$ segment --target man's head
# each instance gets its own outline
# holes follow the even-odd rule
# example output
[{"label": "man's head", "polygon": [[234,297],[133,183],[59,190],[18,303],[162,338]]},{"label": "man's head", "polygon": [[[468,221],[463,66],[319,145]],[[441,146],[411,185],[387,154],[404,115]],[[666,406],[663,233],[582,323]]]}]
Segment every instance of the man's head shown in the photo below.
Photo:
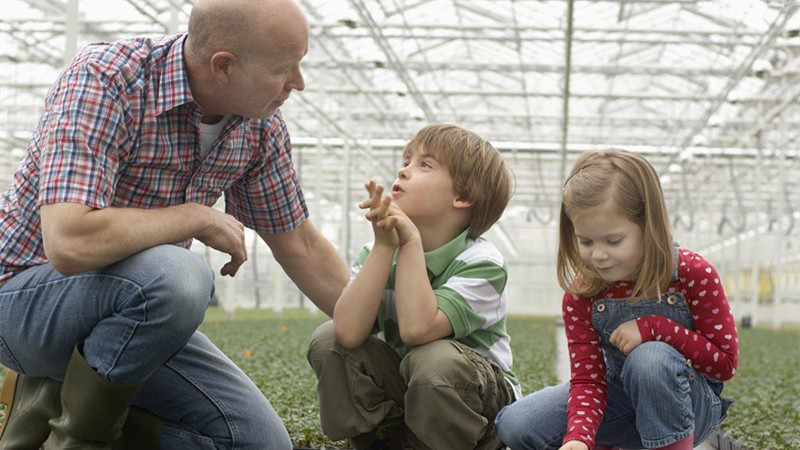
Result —
[{"label": "man's head", "polygon": [[198,0],[191,13],[185,52],[192,92],[198,102],[204,109],[204,115],[236,114],[254,118],[270,118],[288,97],[292,89],[301,90],[305,87],[299,64],[308,49],[309,28],[305,16],[293,0]]},{"label": "man's head", "polygon": [[426,153],[431,155],[448,169],[453,181],[453,186],[460,200],[471,203],[469,227],[469,238],[476,238],[489,229],[502,215],[512,195],[512,179],[499,151],[494,148],[490,143],[474,133],[458,126],[447,124],[434,124],[422,128],[406,146],[403,153],[404,160],[408,159],[413,153],[422,149]]}]

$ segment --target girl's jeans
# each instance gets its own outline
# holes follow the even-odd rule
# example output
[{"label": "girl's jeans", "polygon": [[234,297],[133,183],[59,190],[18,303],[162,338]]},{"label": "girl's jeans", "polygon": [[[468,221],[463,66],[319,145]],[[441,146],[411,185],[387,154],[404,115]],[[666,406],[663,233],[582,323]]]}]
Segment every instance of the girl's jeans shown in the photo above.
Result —
[{"label": "girl's jeans", "polygon": [[167,420],[161,434],[161,449],[291,449],[291,440],[277,413],[250,379],[197,329],[202,322],[214,289],[214,273],[197,254],[177,246],[162,244],[102,269],[68,276],[61,275],[48,264],[32,267],[16,275],[0,288],[0,364],[26,375],[62,380],[73,348],[80,343],[85,360],[111,383],[145,384],[133,404]]},{"label": "girl's jeans", "polygon": [[[660,298],[644,299],[631,304],[625,299],[598,299],[593,303],[592,322],[602,345],[607,369],[606,375],[608,404],[596,438],[596,444],[633,449],[663,447],[693,435],[695,443],[703,442],[725,416],[731,401],[719,398],[723,383],[708,378],[693,368],[688,359],[667,343],[657,341],[643,342],[626,356],[609,342],[610,335],[619,325],[634,318],[649,315],[661,315],[694,329],[690,310],[682,294],[669,292]],[[559,449],[566,432],[569,383],[540,390],[505,408],[497,417],[498,430],[504,443],[515,450],[538,449]]]}]

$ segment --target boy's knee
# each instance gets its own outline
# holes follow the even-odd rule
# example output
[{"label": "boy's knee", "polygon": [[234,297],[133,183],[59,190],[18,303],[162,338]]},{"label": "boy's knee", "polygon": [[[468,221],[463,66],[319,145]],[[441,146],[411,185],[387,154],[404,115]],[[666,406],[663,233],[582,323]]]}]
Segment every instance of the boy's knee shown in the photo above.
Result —
[{"label": "boy's knee", "polygon": [[309,355],[316,352],[329,350],[333,349],[336,340],[334,328],[332,319],[317,327],[315,331],[312,334],[309,343],[309,347],[308,351]]},{"label": "boy's knee", "polygon": [[435,380],[453,382],[462,378],[469,380],[473,378],[474,372],[463,352],[472,350],[464,348],[455,341],[443,339],[414,347],[403,359],[400,365],[400,371],[406,383],[410,385],[416,381],[421,382],[429,382]]},{"label": "boy's knee", "polygon": [[336,342],[333,321],[331,320],[322,324],[313,332],[309,342],[306,358],[310,365],[319,373],[322,364],[335,352]]}]

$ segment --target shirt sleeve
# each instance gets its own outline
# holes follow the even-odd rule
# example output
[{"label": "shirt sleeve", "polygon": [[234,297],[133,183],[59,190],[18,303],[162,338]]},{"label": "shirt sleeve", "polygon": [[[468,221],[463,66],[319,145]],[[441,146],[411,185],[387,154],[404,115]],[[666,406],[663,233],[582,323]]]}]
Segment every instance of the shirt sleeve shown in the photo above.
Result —
[{"label": "shirt sleeve", "polygon": [[692,252],[680,250],[679,275],[681,288],[691,311],[695,329],[694,331],[662,316],[645,316],[637,320],[639,330],[644,341],[658,340],[668,342],[691,362],[694,368],[714,379],[724,381],[734,377],[738,364],[738,336],[734,318],[725,294],[719,275],[712,265],[700,256]]},{"label": "shirt sleeve", "polygon": [[93,63],[78,59],[62,75],[46,96],[46,107],[31,144],[40,151],[39,205],[52,203],[67,202],[84,204],[94,208],[102,208],[110,204],[114,195],[117,173],[123,149],[128,147],[129,136],[124,113],[127,101],[123,89],[105,75],[99,67]]},{"label": "shirt sleeve", "polygon": [[600,340],[592,324],[592,305],[590,299],[566,292],[562,302],[562,311],[570,361],[570,393],[568,403],[567,432],[563,440],[564,443],[575,440],[586,443],[589,448],[593,447],[595,437],[605,411],[607,402],[607,387],[605,377],[605,364]]},{"label": "shirt sleeve", "polygon": [[226,211],[238,219],[246,226],[259,232],[278,233],[289,231],[300,225],[309,216],[292,158],[289,133],[279,111],[271,120],[251,120],[251,127],[245,144],[251,147],[239,151],[255,151],[260,153],[259,163],[250,169],[248,175],[226,192]]},{"label": "shirt sleeve", "polygon": [[448,317],[454,330],[454,338],[458,339],[471,335],[477,330],[490,327],[505,317],[507,306],[501,297],[507,280],[507,271],[503,265],[489,259],[484,259],[475,261],[470,261],[452,274],[444,284],[433,290],[439,307]]}]

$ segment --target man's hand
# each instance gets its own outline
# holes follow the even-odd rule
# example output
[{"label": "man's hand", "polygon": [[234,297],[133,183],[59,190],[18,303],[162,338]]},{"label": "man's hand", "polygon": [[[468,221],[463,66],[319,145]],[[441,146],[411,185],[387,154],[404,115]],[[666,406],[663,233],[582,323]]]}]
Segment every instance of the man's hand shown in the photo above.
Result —
[{"label": "man's hand", "polygon": [[208,216],[209,226],[199,235],[195,237],[206,245],[231,256],[230,261],[223,265],[220,271],[221,275],[235,276],[239,268],[247,259],[247,254],[244,230],[245,226],[232,216],[216,209],[212,208],[208,208]]},{"label": "man's hand", "polygon": [[627,355],[635,348],[642,343],[642,338],[636,320],[632,319],[622,324],[616,329],[612,333],[609,340],[611,344]]}]

